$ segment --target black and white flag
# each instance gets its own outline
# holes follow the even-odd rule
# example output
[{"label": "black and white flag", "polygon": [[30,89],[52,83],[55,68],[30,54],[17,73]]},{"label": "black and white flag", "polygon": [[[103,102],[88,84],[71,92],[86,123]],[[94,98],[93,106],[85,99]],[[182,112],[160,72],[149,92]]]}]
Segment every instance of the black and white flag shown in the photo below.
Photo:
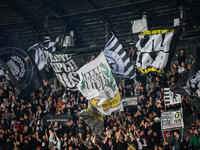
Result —
[{"label": "black and white flag", "polygon": [[200,57],[199,52],[200,54],[200,49],[198,46],[196,52],[197,54],[195,62],[191,66],[187,73],[180,79],[176,82],[176,84],[171,87],[170,90],[178,94],[184,95],[185,96],[189,96],[191,99],[193,103],[196,107],[196,108],[200,110],[200,97],[198,95],[197,90],[200,89],[200,64],[199,66],[200,61]]},{"label": "black and white flag", "polygon": [[42,47],[43,46],[45,50],[51,51],[55,52],[53,51],[56,51],[56,48],[59,41],[59,37],[58,36],[55,40],[55,42],[51,40],[47,40],[42,43]]},{"label": "black and white flag", "polygon": [[59,37],[57,37],[55,41],[56,42],[50,41],[52,40],[47,40],[42,43],[38,43],[33,45],[33,46],[28,49],[30,52],[34,54],[34,56],[35,62],[38,67],[39,70],[42,70],[45,66],[47,64],[47,60],[45,56],[45,55],[42,50],[44,50],[55,51],[56,49],[57,44],[59,40]]},{"label": "black and white flag", "polygon": [[89,108],[79,111],[81,112],[76,113],[76,116],[80,118],[87,124],[93,128],[94,135],[95,134],[97,134],[102,133],[103,129],[103,122],[102,115],[97,109],[93,107],[89,107]]},{"label": "black and white flag", "polygon": [[107,60],[112,72],[114,76],[116,76],[128,78],[133,78],[135,75],[134,69],[132,64],[131,63],[129,58],[124,50],[122,46],[119,42],[117,38],[113,35],[109,41],[106,45],[103,52]]},{"label": "black and white flag", "polygon": [[182,26],[181,26],[170,29],[164,29],[150,30],[144,31],[140,33],[138,38],[139,38],[138,42],[136,43],[137,57],[138,55],[136,62],[137,69],[141,71],[143,74],[151,71],[154,72],[164,73],[165,69],[167,69],[170,64],[172,57],[173,57],[176,46],[177,45],[182,32]]},{"label": "black and white flag", "polygon": [[174,92],[170,91],[170,88],[164,88],[164,95],[165,105],[169,105],[181,103],[181,95],[179,94],[175,94]]},{"label": "black and white flag", "polygon": [[29,95],[30,94],[34,92],[42,86],[42,79],[40,75],[40,73],[37,66],[34,61],[30,53],[25,47],[19,39],[12,34],[10,33],[9,35],[2,44],[0,48],[0,60],[3,67],[11,80],[16,87],[25,94]]},{"label": "black and white flag", "polygon": [[77,73],[76,72],[78,68],[72,57],[73,57],[72,55],[59,52],[56,52],[44,51],[44,53],[47,59],[54,71],[57,77],[63,86],[68,90],[74,91],[79,89],[76,87],[79,82],[79,77]]},{"label": "black and white flag", "polygon": [[[176,84],[171,87],[170,90],[178,94],[180,94],[186,96],[192,96],[197,97],[198,95],[196,91],[199,89],[200,89],[200,73],[199,58],[200,60],[199,56],[198,56],[195,62],[191,66],[187,73],[181,78],[176,82]],[[199,47],[197,51],[200,50]]]},{"label": "black and white flag", "polygon": [[39,43],[38,43],[34,45],[28,49],[30,52],[34,54],[34,57],[36,65],[37,65],[39,70],[42,70],[47,63],[47,60],[43,52]]}]

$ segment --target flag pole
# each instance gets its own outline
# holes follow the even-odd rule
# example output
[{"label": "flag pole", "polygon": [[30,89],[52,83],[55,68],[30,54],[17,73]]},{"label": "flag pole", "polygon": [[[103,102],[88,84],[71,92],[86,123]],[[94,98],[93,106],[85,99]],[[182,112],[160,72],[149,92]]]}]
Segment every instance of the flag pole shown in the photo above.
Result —
[{"label": "flag pole", "polygon": [[[184,136],[183,137],[184,127],[184,120],[183,120],[182,133],[182,140]],[[183,115],[182,102],[181,104],[181,115],[183,119]]]},{"label": "flag pole", "polygon": [[156,101],[154,105],[153,111],[151,112],[154,112],[156,104],[157,101],[160,93],[158,93]]},{"label": "flag pole", "polygon": [[164,142],[166,141],[164,134],[164,132],[161,128],[162,131]]}]

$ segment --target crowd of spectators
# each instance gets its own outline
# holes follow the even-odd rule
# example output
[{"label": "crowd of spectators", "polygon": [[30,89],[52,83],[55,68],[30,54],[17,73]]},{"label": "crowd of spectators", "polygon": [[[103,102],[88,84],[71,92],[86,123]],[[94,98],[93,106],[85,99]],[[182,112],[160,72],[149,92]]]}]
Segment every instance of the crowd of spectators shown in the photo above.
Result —
[{"label": "crowd of spectators", "polygon": [[[151,150],[172,149],[174,150],[199,149],[200,147],[199,137],[200,133],[200,121],[198,120],[192,124],[189,124],[188,132],[183,134],[178,130],[172,131],[171,140],[163,139],[164,138],[159,120],[162,111],[169,110],[177,109],[181,104],[164,106],[164,87],[170,87],[176,83],[176,81],[188,71],[191,65],[195,60],[192,54],[187,61],[183,49],[180,54],[176,55],[178,58],[178,62],[173,64],[168,72],[164,74],[154,73],[149,73],[148,76],[138,73],[136,77],[132,80],[127,79],[124,86],[120,84],[118,86],[121,97],[128,97],[137,95],[139,99],[137,107],[125,107],[123,112],[119,111],[115,111],[109,116],[103,116],[104,126],[102,133],[97,135],[94,135],[90,126],[86,125],[83,120],[77,118],[74,114],[83,109],[87,108],[87,102],[80,92],[74,92],[65,90],[58,80],[54,78],[50,79],[49,76],[43,80],[43,86],[29,97],[25,96],[4,77],[1,78],[0,87],[0,103],[1,101],[0,114],[1,121],[0,126],[0,148],[3,150],[59,150]],[[71,116],[71,119],[63,125],[61,125],[57,122],[53,122],[49,125],[46,125],[44,119],[46,115],[58,115],[61,114],[65,114]],[[186,123],[192,112],[192,103],[188,97],[181,96],[184,120]]]}]

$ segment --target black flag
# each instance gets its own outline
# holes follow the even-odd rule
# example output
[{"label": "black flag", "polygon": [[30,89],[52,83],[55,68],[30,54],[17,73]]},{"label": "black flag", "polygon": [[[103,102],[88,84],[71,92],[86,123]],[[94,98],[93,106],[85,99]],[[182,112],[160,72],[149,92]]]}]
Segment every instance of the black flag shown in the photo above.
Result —
[{"label": "black flag", "polygon": [[177,45],[182,32],[182,26],[179,26],[174,28],[168,29],[162,29],[150,30],[144,31],[139,34],[137,43],[136,44],[137,55],[138,55],[136,63],[137,69],[141,71],[142,73],[155,72],[164,73],[165,70],[169,67],[172,57],[173,57],[176,46]]},{"label": "black flag", "polygon": [[200,60],[200,54],[199,56],[200,50],[200,49],[198,46],[196,53],[197,53],[196,60],[191,66],[187,73],[180,79],[176,82],[176,84],[171,87],[170,90],[177,94],[180,94],[185,96],[189,96],[192,100],[194,105],[200,110],[200,102],[198,102],[200,98],[198,97],[197,90],[200,89],[200,68],[199,64]]},{"label": "black flag", "polygon": [[67,90],[75,91],[79,90],[77,89],[77,85],[79,82],[79,77],[77,73],[76,72],[78,68],[74,60],[73,59],[73,55],[69,54],[67,54],[64,52],[57,52],[47,51],[45,50],[43,51],[47,59],[54,71],[58,79]]},{"label": "black flag", "polygon": [[[195,97],[199,95],[196,93],[197,89],[200,89],[200,75],[199,58],[200,60],[199,54],[197,54],[196,59],[196,61],[191,66],[187,73],[180,79],[176,82],[176,84],[171,87],[170,90],[177,94],[180,94],[186,96],[195,96]],[[197,53],[200,53],[200,48],[197,48]]]},{"label": "black flag", "polygon": [[90,106],[89,108],[82,110],[75,115],[80,118],[87,124],[93,128],[93,130],[94,134],[98,134],[102,132],[103,130],[103,121],[101,113],[95,108],[91,107]]},{"label": "black flag", "polygon": [[36,64],[32,57],[30,53],[25,47],[23,44],[17,37],[10,33],[9,35],[1,45],[0,50],[0,61],[3,67],[6,71],[14,85],[24,94],[30,94],[34,92],[42,86],[42,79]]}]

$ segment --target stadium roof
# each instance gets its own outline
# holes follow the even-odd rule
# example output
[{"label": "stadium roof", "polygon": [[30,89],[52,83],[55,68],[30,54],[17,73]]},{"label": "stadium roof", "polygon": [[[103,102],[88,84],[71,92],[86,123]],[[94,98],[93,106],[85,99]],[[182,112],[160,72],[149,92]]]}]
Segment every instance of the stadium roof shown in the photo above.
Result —
[{"label": "stadium roof", "polygon": [[48,36],[52,39],[58,36],[62,37],[69,34],[70,31],[74,31],[74,42],[75,46],[72,48],[78,51],[98,50],[103,48],[113,33],[126,48],[130,43],[134,43],[134,38],[137,34],[132,34],[132,21],[139,19],[145,14],[147,19],[148,29],[170,27],[174,26],[174,19],[183,16],[182,22],[184,26],[184,30],[182,38],[195,37],[200,35],[200,0],[0,0],[0,41],[1,43],[10,31],[16,35],[26,44],[27,48],[40,41],[44,41]]}]

